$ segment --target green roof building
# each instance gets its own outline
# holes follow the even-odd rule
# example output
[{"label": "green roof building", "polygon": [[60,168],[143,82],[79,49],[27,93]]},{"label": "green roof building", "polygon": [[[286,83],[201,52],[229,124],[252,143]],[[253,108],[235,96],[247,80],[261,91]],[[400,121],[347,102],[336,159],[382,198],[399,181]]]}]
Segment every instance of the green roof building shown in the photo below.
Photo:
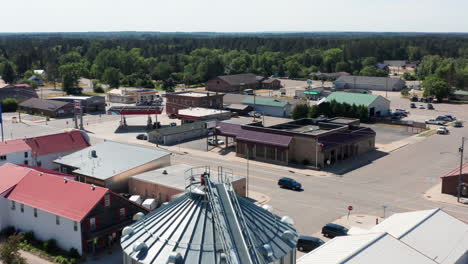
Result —
[{"label": "green roof building", "polygon": [[242,100],[242,104],[249,105],[253,107],[255,111],[264,115],[270,116],[281,117],[289,117],[291,110],[291,104],[287,102],[281,101],[277,99],[273,98],[254,96],[249,96]]},{"label": "green roof building", "polygon": [[347,103],[351,105],[358,105],[356,106],[362,105],[368,107],[370,116],[386,116],[390,114],[390,101],[382,96],[373,94],[352,93],[344,92],[335,92],[326,97],[326,102],[335,101],[339,103]]}]

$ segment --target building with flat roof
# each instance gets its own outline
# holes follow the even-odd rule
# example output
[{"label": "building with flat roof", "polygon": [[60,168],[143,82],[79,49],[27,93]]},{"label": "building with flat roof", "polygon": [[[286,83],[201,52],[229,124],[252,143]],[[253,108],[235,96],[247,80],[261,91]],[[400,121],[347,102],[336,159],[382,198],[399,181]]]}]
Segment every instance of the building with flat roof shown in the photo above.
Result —
[{"label": "building with flat roof", "polygon": [[223,109],[223,94],[214,93],[210,92],[196,92],[184,91],[182,92],[170,93],[166,94],[166,112],[169,116],[177,114],[179,110],[189,108],[202,108]]},{"label": "building with flat roof", "polygon": [[38,96],[34,88],[27,84],[6,84],[4,85],[0,85],[0,101],[2,101],[8,98],[13,98],[20,102],[24,101],[31,98],[38,98]]},{"label": "building with flat roof", "polygon": [[370,94],[353,93],[341,92],[333,92],[326,98],[326,102],[335,101],[339,103],[346,103],[350,105],[363,106],[367,107],[369,112],[369,116],[374,117],[387,116],[391,114],[390,106],[390,102],[391,101],[380,95]]},{"label": "building with flat roof", "polygon": [[185,123],[181,125],[175,126],[168,126],[153,130],[148,133],[148,141],[156,144],[163,145],[173,145],[182,143],[187,141],[206,136],[208,132],[207,123],[208,121],[194,121],[196,122]]},{"label": "building with flat roof", "polygon": [[281,88],[281,82],[279,79],[275,79],[256,75],[251,73],[244,73],[242,74],[226,75],[222,76],[218,76],[210,80],[206,84],[206,90],[215,92],[232,93],[241,93],[245,90],[252,89],[252,90],[259,89],[277,89]]},{"label": "building with flat roof", "polygon": [[146,89],[124,88],[118,89],[112,89],[106,93],[108,101],[112,103],[117,103],[132,104],[142,102],[150,102],[155,100],[158,96],[159,92],[154,89]]},{"label": "building with flat roof", "polygon": [[60,166],[60,171],[77,176],[79,181],[105,187],[117,192],[126,192],[128,189],[128,179],[132,176],[147,171],[170,165],[170,153],[165,151],[108,141],[95,145],[57,159],[53,162]]},{"label": "building with flat roof", "polygon": [[[155,170],[145,172],[131,177],[129,183],[129,193],[136,195],[140,195],[145,198],[152,198],[156,200],[158,204],[158,206],[165,202],[171,201],[180,196],[180,194],[184,193],[187,184],[187,180],[190,170],[205,169],[201,167],[199,168],[189,165],[180,163]],[[235,175],[232,175],[232,185],[236,194],[245,197],[246,195],[246,178]]]},{"label": "building with flat roof", "polygon": [[340,76],[334,83],[335,89],[340,90],[346,89],[361,90],[366,90],[389,91],[400,91],[406,87],[406,82],[399,78],[380,77],[358,76]]},{"label": "building with flat roof", "polygon": [[176,115],[177,118],[182,120],[182,124],[187,123],[193,122],[199,120],[225,120],[230,118],[231,116],[231,112],[229,111],[218,109],[202,108],[198,107],[196,108],[192,108],[180,109]]},{"label": "building with flat roof", "polygon": [[315,166],[322,168],[333,164],[338,161],[348,159],[357,156],[375,149],[375,133],[372,129],[359,126],[359,120],[340,117],[331,119],[323,118],[312,119],[308,118],[296,120],[267,127],[263,127],[261,122],[244,125],[224,122],[219,122],[216,128],[216,132],[217,136],[222,136],[234,138],[236,142],[236,155],[242,157],[257,160],[282,164],[296,163]]}]

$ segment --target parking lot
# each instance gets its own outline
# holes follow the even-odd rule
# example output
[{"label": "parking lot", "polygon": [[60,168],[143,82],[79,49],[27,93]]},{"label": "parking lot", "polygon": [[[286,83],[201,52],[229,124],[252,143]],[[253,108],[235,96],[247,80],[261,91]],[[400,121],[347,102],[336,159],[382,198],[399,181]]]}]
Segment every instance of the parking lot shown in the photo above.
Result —
[{"label": "parking lot", "polygon": [[362,126],[372,128],[376,133],[376,144],[387,144],[401,140],[417,134],[417,131],[409,127],[395,125],[385,124],[362,124]]}]

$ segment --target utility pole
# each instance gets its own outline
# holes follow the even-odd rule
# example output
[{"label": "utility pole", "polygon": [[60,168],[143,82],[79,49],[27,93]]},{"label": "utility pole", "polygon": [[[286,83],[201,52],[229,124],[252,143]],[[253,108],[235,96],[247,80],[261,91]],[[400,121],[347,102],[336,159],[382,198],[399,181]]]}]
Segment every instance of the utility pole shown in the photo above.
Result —
[{"label": "utility pole", "polygon": [[460,167],[459,171],[458,188],[457,197],[457,201],[460,202],[461,195],[463,182],[463,167],[464,149],[464,145],[465,137],[462,137],[462,144],[460,148],[459,147],[460,157]]},{"label": "utility pole", "polygon": [[246,183],[247,181],[246,188],[246,197],[249,197],[249,157],[250,159],[249,155],[250,153],[248,145],[246,146],[247,150],[247,176]]},{"label": "utility pole", "polygon": [[390,77],[386,77],[386,89],[385,87],[386,91],[386,96],[385,96],[387,99],[388,87],[388,78]]}]

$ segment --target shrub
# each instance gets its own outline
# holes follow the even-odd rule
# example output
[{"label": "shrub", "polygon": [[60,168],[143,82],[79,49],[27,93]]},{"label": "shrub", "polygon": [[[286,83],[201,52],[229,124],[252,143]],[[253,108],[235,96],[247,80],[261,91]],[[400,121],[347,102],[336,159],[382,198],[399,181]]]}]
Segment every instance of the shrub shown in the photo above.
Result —
[{"label": "shrub", "polygon": [[3,113],[4,112],[15,112],[17,110],[18,104],[17,100],[13,98],[7,98],[1,102],[2,106]]},{"label": "shrub", "polygon": [[404,96],[409,96],[409,90],[406,88],[401,90],[401,95]]},{"label": "shrub", "polygon": [[23,237],[19,236],[10,236],[4,243],[0,244],[0,262],[6,263],[7,264],[11,263],[20,264],[26,264],[26,260],[22,257],[19,251],[20,249],[20,243]]},{"label": "shrub", "polygon": [[61,264],[67,264],[69,263],[67,258],[66,258],[62,256],[57,256],[56,258],[55,256],[54,262]]},{"label": "shrub", "polygon": [[77,250],[78,249],[72,248],[70,249],[68,254],[70,258],[77,259],[79,259],[81,257]]},{"label": "shrub", "polygon": [[34,241],[35,241],[35,239],[34,232],[32,231],[28,232],[26,232],[23,237],[26,242],[31,243]]},{"label": "shrub", "polygon": [[93,87],[93,91],[96,93],[103,93],[105,92],[101,85],[98,84]]},{"label": "shrub", "polygon": [[7,237],[14,235],[16,232],[16,231],[15,227],[11,226],[9,226],[5,228],[0,232],[0,235]]},{"label": "shrub", "polygon": [[51,254],[58,251],[59,249],[57,245],[57,243],[55,239],[50,239],[44,242],[43,243],[43,248],[47,253]]}]

